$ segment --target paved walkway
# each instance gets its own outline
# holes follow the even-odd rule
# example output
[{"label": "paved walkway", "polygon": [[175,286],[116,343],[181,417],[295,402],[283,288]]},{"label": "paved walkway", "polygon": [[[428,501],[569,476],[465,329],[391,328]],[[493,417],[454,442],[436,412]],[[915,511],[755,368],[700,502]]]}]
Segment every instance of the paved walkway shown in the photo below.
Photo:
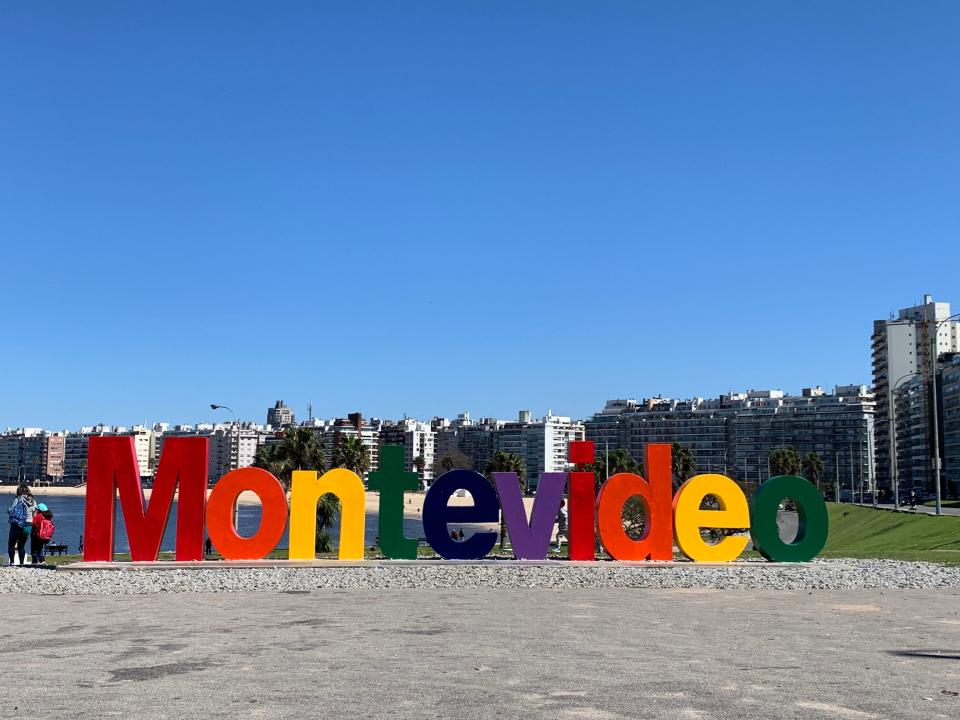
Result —
[{"label": "paved walkway", "polygon": [[[935,507],[930,507],[919,505],[913,510],[908,505],[904,505],[899,508],[901,512],[913,512],[923,514],[928,514],[935,515],[936,511]],[[956,508],[942,507],[942,515],[960,515],[960,508]],[[882,503],[877,506],[882,509],[893,510],[895,505]],[[866,508],[872,506],[865,504]]]},{"label": "paved walkway", "polygon": [[621,718],[838,718],[842,720],[893,718],[956,719],[960,712],[960,591],[836,591],[544,590],[503,591],[333,591],[213,595],[173,594],[129,597],[5,596],[1,644],[13,648],[29,631],[31,652],[19,652],[10,669],[22,679],[20,695],[6,688],[7,714],[20,717],[262,718],[349,717],[404,719],[547,718],[554,720],[615,720]]}]

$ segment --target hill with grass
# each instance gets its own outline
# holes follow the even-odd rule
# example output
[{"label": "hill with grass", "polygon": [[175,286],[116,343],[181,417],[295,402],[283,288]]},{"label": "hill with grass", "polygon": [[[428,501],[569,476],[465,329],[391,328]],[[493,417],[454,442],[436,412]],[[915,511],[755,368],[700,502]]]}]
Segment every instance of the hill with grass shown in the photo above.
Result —
[{"label": "hill with grass", "polygon": [[827,557],[886,558],[905,560],[917,560],[960,565],[960,516],[937,516],[877,509],[846,504],[827,503],[830,523],[827,545],[820,556]]}]

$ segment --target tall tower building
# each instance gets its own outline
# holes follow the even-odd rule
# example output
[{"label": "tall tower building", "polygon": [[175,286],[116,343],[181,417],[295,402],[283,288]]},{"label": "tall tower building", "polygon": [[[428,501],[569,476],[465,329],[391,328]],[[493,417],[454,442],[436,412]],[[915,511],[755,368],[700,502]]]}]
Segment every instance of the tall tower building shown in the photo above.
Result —
[{"label": "tall tower building", "polygon": [[293,411],[282,400],[278,400],[273,407],[267,409],[267,424],[271,426],[275,429],[280,429],[295,424],[295,416]]},{"label": "tall tower building", "polygon": [[877,478],[880,485],[892,489],[894,484],[890,452],[891,445],[893,396],[898,387],[910,379],[922,379],[928,389],[930,384],[931,350],[933,333],[937,328],[936,351],[938,357],[943,353],[957,351],[960,337],[960,322],[942,322],[951,315],[950,303],[934,302],[932,296],[926,294],[921,305],[900,309],[896,318],[874,321],[872,340],[873,387],[876,403],[875,443]]}]

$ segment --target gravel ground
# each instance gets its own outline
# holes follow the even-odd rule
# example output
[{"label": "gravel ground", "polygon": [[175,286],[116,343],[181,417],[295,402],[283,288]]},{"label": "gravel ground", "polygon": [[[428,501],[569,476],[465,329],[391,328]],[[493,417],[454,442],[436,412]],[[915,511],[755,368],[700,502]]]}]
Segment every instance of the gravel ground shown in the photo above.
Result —
[{"label": "gravel ground", "polygon": [[0,570],[0,593],[67,594],[73,595],[208,592],[286,591],[291,592],[324,589],[573,588],[693,588],[797,590],[898,589],[960,588],[960,568],[917,562],[845,559],[841,560],[818,560],[807,565],[775,566],[762,562],[743,562],[724,567],[634,567],[616,564],[528,566],[489,563],[478,565],[423,564],[398,566],[291,568],[229,568],[158,570],[96,570],[72,572],[6,567]]}]

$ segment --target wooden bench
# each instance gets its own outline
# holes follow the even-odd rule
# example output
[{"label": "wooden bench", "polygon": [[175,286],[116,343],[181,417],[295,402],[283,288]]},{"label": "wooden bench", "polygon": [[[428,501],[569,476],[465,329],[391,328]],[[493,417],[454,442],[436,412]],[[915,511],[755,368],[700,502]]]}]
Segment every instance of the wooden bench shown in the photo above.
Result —
[{"label": "wooden bench", "polygon": [[63,555],[68,553],[68,544],[56,544],[52,543],[48,544],[44,547],[44,553],[52,555],[56,554],[59,555]]}]

